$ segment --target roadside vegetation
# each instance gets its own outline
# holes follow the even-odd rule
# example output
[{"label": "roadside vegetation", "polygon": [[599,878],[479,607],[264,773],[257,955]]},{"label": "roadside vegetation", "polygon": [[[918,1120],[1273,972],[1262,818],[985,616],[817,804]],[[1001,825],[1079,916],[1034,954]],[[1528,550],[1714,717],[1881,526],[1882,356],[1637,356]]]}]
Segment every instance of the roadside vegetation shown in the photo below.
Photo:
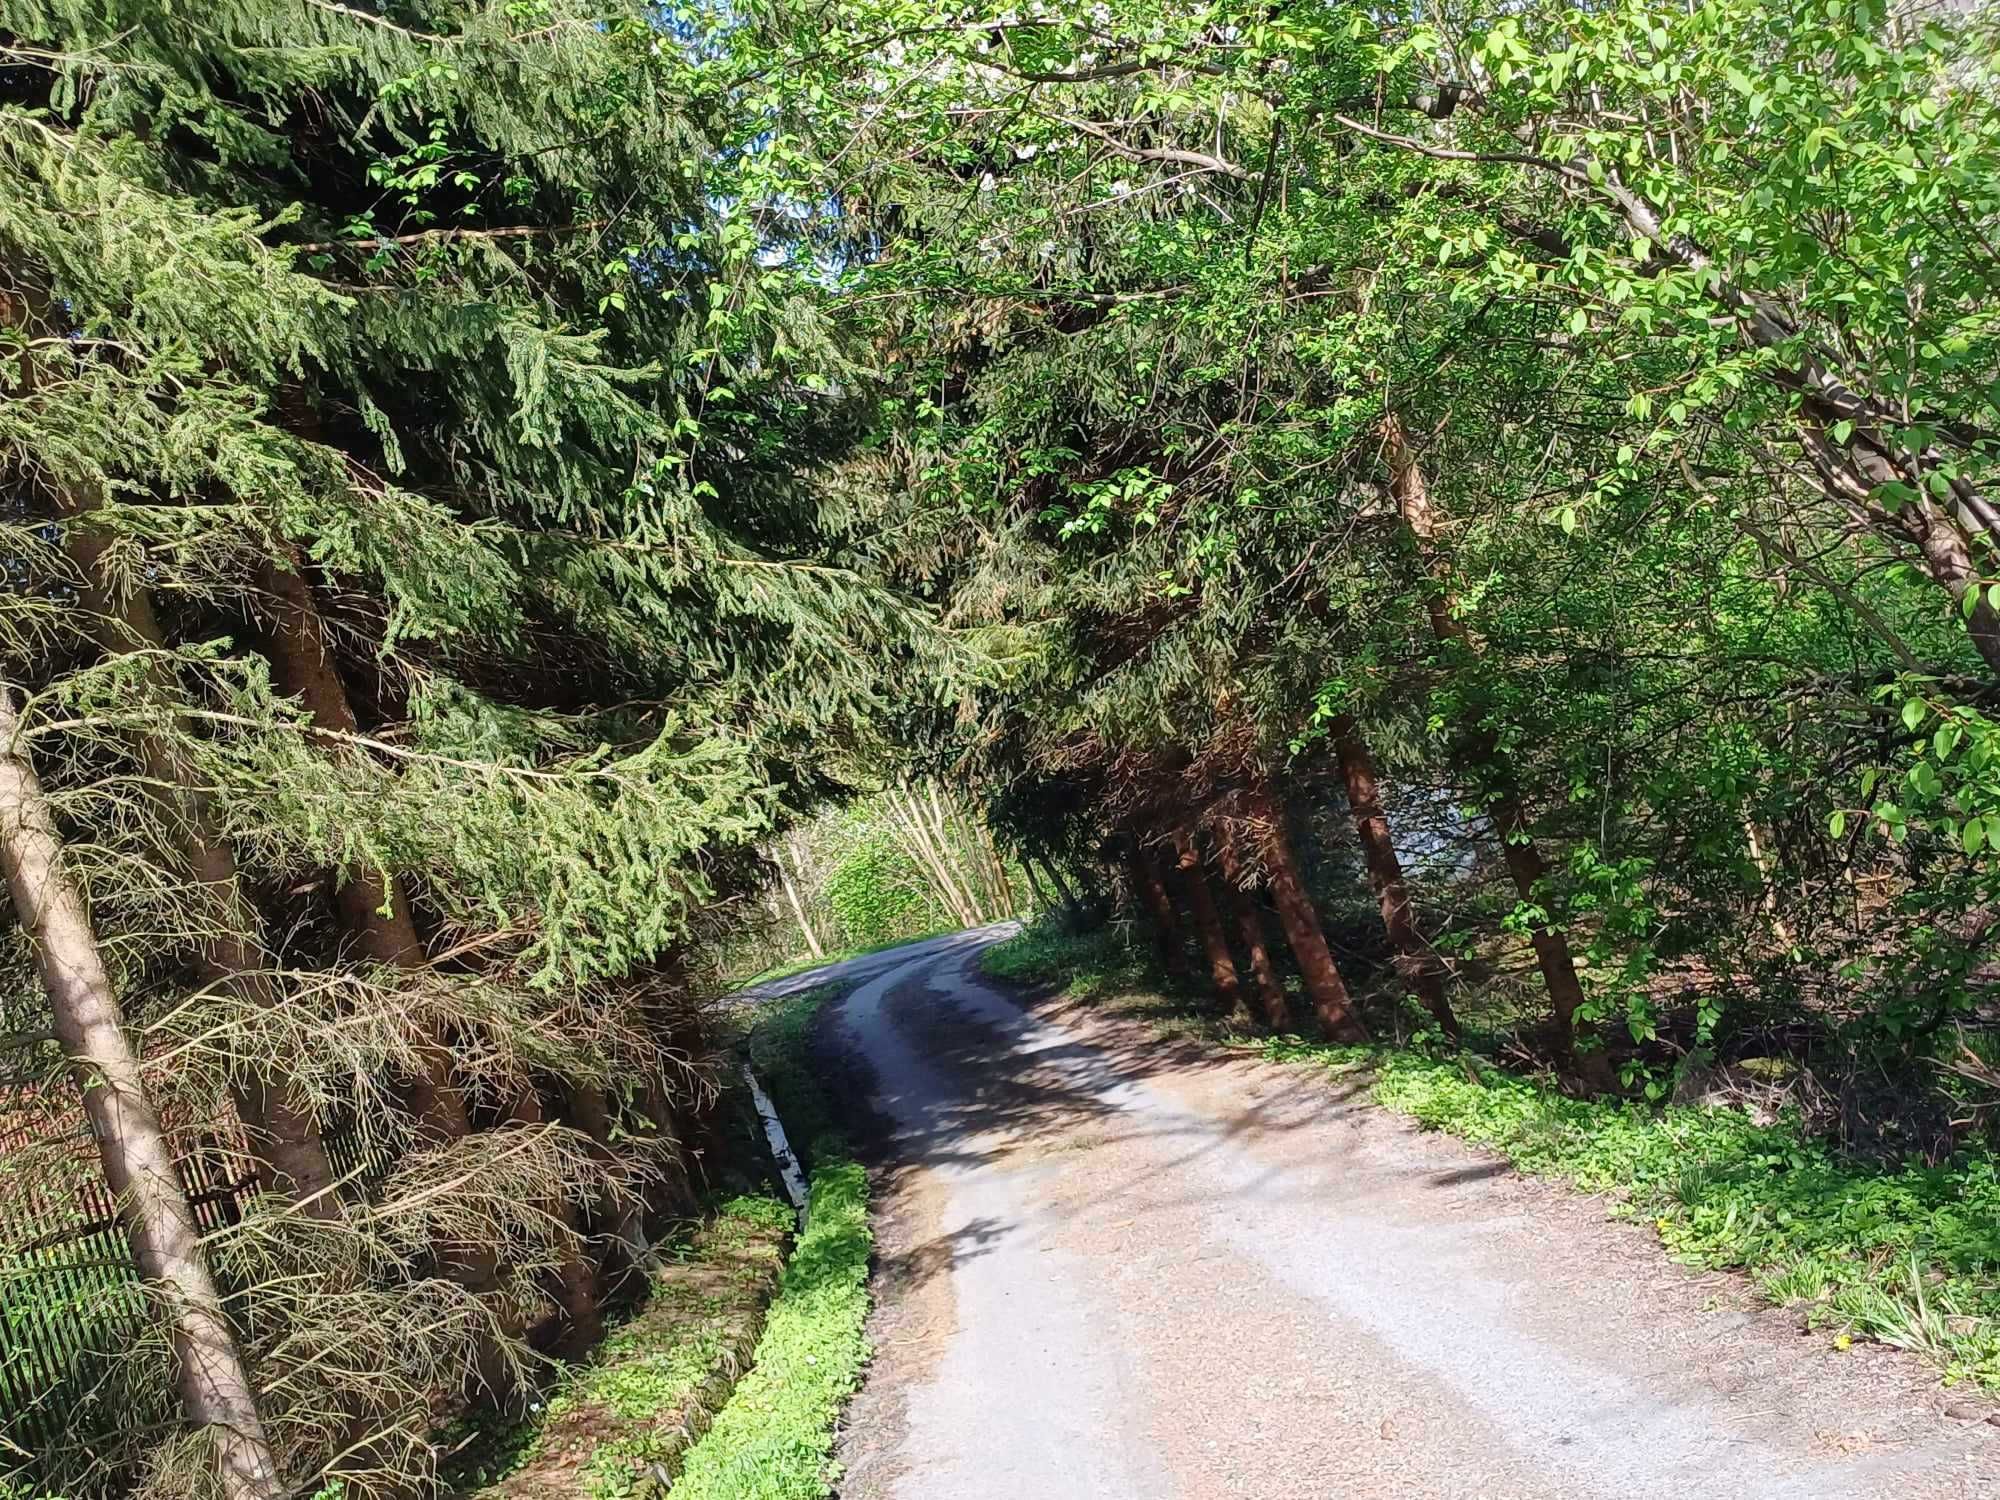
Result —
[{"label": "roadside vegetation", "polygon": [[863,1331],[868,1305],[867,1280],[873,1239],[867,1221],[867,1176],[858,1164],[835,1156],[813,1161],[806,1226],[785,1269],[752,1366],[707,1434],[688,1453],[686,1464],[671,1493],[675,1500],[821,1500],[832,1493],[837,1473],[833,1453],[836,1424],[846,1400],[858,1386],[867,1351]]},{"label": "roadside vegetation", "polygon": [[822,1500],[833,1493],[838,1474],[833,1454],[837,1422],[869,1356],[864,1331],[869,1304],[868,1280],[873,1246],[867,1172],[847,1155],[813,1050],[813,1030],[819,1011],[841,991],[826,987],[762,1008],[748,1036],[749,1055],[808,1168],[809,1199],[802,1231],[784,1272],[750,1371],[706,1435],[690,1451],[672,1500]]},{"label": "roadside vegetation", "polygon": [[567,1374],[514,1423],[478,1423],[445,1466],[445,1482],[456,1492],[492,1500],[623,1500],[664,1493],[690,1446],[706,1428],[749,1362],[795,1226],[791,1208],[771,1198],[739,1197],[724,1203],[650,1274],[643,1306],[609,1334],[587,1363]]},{"label": "roadside vegetation", "polygon": [[1112,933],[1070,934],[1033,927],[982,954],[982,971],[991,977],[1088,1002],[1220,1047],[1248,1049],[1278,1062],[1370,1077],[1372,1099],[1418,1123],[1499,1153],[1519,1169],[1610,1200],[1616,1214],[1651,1224],[1667,1252],[1687,1266],[1744,1272],[1772,1304],[1797,1310],[1805,1327],[1824,1332],[1839,1348],[1864,1338],[1914,1353],[1939,1368],[1948,1384],[1964,1380],[2000,1390],[2000,1155],[1977,1146],[1944,1161],[1864,1162],[1843,1154],[1810,1132],[1795,1110],[1760,1108],[1777,1090],[1687,1104],[1574,1098],[1548,1076],[1525,1076],[1495,1062],[1491,1036],[1455,1046],[1434,1035],[1415,1046],[1333,1045],[1293,1036],[1246,1036],[1197,999],[1166,993],[1166,978]]}]

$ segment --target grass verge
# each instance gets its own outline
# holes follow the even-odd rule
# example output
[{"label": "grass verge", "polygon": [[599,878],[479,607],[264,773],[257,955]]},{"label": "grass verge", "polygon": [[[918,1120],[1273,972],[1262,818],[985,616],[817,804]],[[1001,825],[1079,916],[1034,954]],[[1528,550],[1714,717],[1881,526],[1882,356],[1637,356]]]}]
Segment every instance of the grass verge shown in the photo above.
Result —
[{"label": "grass verge", "polygon": [[581,1500],[625,1500],[654,1491],[680,1467],[683,1455],[722,1404],[751,1355],[766,1308],[780,1279],[782,1249],[793,1223],[789,1208],[769,1198],[745,1197],[726,1202],[656,1273],[644,1305],[594,1351],[591,1362],[572,1371],[532,1419],[499,1433],[487,1432],[451,1475],[455,1490],[476,1489],[483,1500],[572,1497]]},{"label": "grass verge", "polygon": [[754,1364],[704,1437],[689,1450],[671,1500],[822,1500],[832,1494],[838,1470],[833,1457],[835,1428],[844,1403],[857,1387],[868,1352],[863,1329],[869,1305],[867,1282],[872,1245],[866,1172],[846,1156],[810,1055],[816,1011],[837,991],[827,987],[774,1004],[763,1011],[747,1042],[752,1060],[789,1131],[805,1142],[811,1192],[806,1222],[755,1351]]},{"label": "grass verge", "polygon": [[[1850,1159],[1806,1134],[1795,1117],[1761,1125],[1735,1108],[1571,1099],[1536,1079],[1509,1073],[1475,1053],[1332,1046],[1286,1037],[1243,1043],[1276,1060],[1337,1071],[1372,1073],[1374,1099],[1422,1124],[1494,1150],[1525,1172],[1613,1198],[1619,1213],[1649,1221],[1670,1254],[1690,1266],[1746,1272],[1769,1301],[1799,1310],[1807,1325],[1828,1330],[1838,1348],[1862,1337],[1916,1353],[1940,1368],[1945,1378],[2000,1389],[2000,1158],[1989,1152],[1966,1152],[1946,1163],[1882,1167]],[[1140,961],[1105,933],[1073,937],[1032,931],[985,951],[981,968],[997,979],[1064,987],[1066,993],[1157,1021],[1163,1005]]]}]

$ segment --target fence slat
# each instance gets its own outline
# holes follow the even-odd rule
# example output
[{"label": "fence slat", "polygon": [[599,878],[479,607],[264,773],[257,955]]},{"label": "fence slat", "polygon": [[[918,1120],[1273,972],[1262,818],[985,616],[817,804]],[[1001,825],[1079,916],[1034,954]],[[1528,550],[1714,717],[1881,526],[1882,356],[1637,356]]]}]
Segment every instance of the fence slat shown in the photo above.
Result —
[{"label": "fence slat", "polygon": [[[2,1283],[0,1335],[0,1475],[16,1460],[7,1443],[35,1455],[62,1440],[91,1436],[78,1406],[131,1342],[145,1315],[145,1304],[113,1197],[94,1174],[94,1164],[80,1168],[70,1205],[53,1201],[39,1182],[17,1181],[0,1207],[0,1255],[14,1269]],[[200,1230],[206,1237],[240,1221],[262,1189],[246,1137],[231,1124],[186,1140],[175,1165]],[[351,1113],[328,1129],[323,1138],[329,1160],[358,1196],[373,1198],[395,1164],[395,1155]],[[37,1137],[27,1129],[4,1129],[0,1133],[8,1151],[77,1137],[76,1131]]]}]

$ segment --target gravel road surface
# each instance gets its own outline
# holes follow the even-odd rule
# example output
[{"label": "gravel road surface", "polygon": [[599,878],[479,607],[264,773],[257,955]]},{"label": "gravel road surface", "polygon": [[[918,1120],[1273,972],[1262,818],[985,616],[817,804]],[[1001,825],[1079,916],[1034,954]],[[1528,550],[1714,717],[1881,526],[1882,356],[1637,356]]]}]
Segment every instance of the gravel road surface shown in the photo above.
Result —
[{"label": "gravel road surface", "polygon": [[977,951],[1008,928],[935,940],[798,979],[859,981],[827,1024],[828,1061],[865,1100],[880,1195],[875,1361],[846,1422],[842,1500],[1365,1500],[1876,1500],[2000,1500],[2000,1427],[1907,1356],[1871,1347],[1839,1353],[1788,1313],[1758,1305],[1741,1280],[1675,1268],[1645,1229],[1608,1220],[1605,1204],[1515,1176],[1504,1164],[1369,1105],[1363,1083],[1163,1040],[1144,1026],[1067,1007],[1028,1012],[976,976]]}]

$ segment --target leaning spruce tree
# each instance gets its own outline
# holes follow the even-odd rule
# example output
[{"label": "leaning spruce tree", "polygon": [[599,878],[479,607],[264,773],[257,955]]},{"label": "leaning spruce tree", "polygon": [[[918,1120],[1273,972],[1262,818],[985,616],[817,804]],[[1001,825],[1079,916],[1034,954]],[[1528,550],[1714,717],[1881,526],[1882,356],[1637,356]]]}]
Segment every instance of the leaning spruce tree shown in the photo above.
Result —
[{"label": "leaning spruce tree", "polygon": [[[826,271],[769,132],[712,82],[713,50],[649,9],[555,4],[27,4],[0,30],[0,462],[5,464],[5,839],[18,928],[7,950],[7,1015],[45,1016],[7,1072],[59,1124],[76,1105],[53,1081],[65,1067],[97,1121],[96,1139],[157,1318],[99,1383],[151,1412],[179,1381],[179,1424],[132,1420],[36,1456],[51,1482],[257,1497],[335,1474],[360,1491],[422,1476],[436,1395],[512,1383],[551,1288],[575,1325],[592,1318],[588,1235],[608,1234],[632,1267],[687,1167],[678,1145],[707,1094],[679,959],[717,852],[755,839],[815,733],[863,740],[883,706],[960,674],[970,655],[849,567],[847,519],[799,480],[800,461],[851,441],[854,377],[816,312]],[[240,1127],[265,1189],[243,1223],[194,1239],[175,1143]],[[371,1190],[330,1161],[336,1127],[395,1163]],[[76,1164],[28,1156],[9,1182],[53,1181]]]}]

